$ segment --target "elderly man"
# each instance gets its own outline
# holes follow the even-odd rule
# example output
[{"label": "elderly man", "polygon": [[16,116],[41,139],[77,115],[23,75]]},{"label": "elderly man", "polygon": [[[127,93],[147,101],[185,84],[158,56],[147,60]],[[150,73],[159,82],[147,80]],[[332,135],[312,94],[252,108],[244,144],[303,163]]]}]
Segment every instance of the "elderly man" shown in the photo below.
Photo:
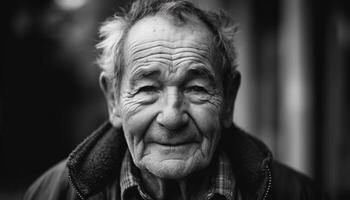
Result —
[{"label": "elderly man", "polygon": [[105,23],[101,28],[102,41],[96,47],[102,51],[98,61],[102,69],[100,83],[108,104],[109,121],[92,134],[71,153],[68,159],[54,167],[37,180],[29,189],[25,195],[25,199],[105,199],[112,200],[155,199],[223,199],[230,200],[253,199],[315,199],[312,188],[307,178],[272,160],[271,154],[264,144],[240,130],[232,122],[233,105],[240,82],[240,74],[236,70],[233,38],[235,27],[227,16],[203,11],[185,1],[165,0],[141,0],[133,3],[129,12],[120,16],[116,15]]}]

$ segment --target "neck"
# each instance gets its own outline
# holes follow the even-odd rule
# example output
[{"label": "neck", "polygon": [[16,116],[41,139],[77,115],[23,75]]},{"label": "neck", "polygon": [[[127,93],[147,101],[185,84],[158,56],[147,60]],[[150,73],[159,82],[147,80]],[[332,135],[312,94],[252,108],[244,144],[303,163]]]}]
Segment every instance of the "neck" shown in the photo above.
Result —
[{"label": "neck", "polygon": [[154,199],[159,200],[167,199],[174,200],[179,200],[198,199],[204,192],[208,191],[210,184],[211,176],[208,176],[208,173],[211,172],[211,167],[208,167],[207,169],[199,171],[192,175],[181,179],[168,179],[160,178],[154,175],[147,171],[141,171],[141,176],[145,186],[145,189],[151,194]]}]

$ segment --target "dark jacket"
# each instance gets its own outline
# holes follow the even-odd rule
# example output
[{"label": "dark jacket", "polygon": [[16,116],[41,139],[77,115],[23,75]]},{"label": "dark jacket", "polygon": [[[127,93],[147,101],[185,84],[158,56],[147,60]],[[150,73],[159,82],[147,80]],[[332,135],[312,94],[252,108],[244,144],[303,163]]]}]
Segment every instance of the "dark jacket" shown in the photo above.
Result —
[{"label": "dark jacket", "polygon": [[[121,163],[127,147],[122,130],[118,130],[109,123],[106,123],[97,130],[82,142],[70,155],[67,160],[63,161],[52,168],[34,182],[25,194],[24,199],[47,200],[96,199],[111,200],[120,200],[119,181],[119,175]],[[286,200],[303,199],[319,199],[316,194],[311,182],[308,178],[273,160],[270,152],[264,144],[255,138],[245,133],[234,125],[232,127],[224,130],[219,148],[223,148],[231,161],[236,178],[237,184],[242,194],[243,199],[253,200],[254,199],[282,199]]]}]

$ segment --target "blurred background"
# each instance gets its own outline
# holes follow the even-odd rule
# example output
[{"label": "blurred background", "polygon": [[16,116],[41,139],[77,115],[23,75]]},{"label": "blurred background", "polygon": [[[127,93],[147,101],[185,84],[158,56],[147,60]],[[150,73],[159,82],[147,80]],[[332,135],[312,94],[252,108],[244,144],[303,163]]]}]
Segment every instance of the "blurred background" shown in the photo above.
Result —
[{"label": "blurred background", "polygon": [[[250,133],[262,139],[271,149],[276,159],[312,177],[329,195],[331,199],[350,199],[350,151],[349,116],[350,12],[349,2],[339,0],[311,1],[295,0],[192,0],[203,9],[222,9],[228,12],[239,25],[240,30],[236,38],[239,68],[242,74],[242,83],[238,96],[234,117],[235,122]],[[98,83],[99,70],[94,62],[97,54],[94,46],[98,41],[97,30],[102,21],[116,11],[118,7],[131,2],[124,0],[15,0],[7,2],[3,9],[5,25],[2,29],[0,88],[0,199],[19,199],[30,183],[48,168],[68,155],[71,150],[107,118],[107,111],[102,94],[99,90]]]}]

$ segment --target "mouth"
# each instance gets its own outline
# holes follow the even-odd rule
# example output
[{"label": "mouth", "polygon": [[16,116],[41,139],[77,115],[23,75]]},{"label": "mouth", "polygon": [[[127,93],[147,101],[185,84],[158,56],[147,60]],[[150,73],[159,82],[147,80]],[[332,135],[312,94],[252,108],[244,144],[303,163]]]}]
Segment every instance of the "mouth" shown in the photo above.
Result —
[{"label": "mouth", "polygon": [[199,137],[195,137],[197,136],[194,134],[184,134],[180,136],[165,134],[161,133],[163,134],[158,134],[162,136],[159,136],[157,135],[153,137],[146,138],[145,140],[146,144],[152,144],[152,143],[156,145],[172,147],[181,146],[198,143],[201,141]]},{"label": "mouth", "polygon": [[161,152],[164,155],[168,155],[172,154],[177,155],[185,155],[192,151],[193,148],[195,148],[196,144],[195,142],[182,142],[180,143],[152,143],[154,144],[149,147],[157,149],[157,151]]},{"label": "mouth", "polygon": [[171,147],[182,146],[197,143],[193,141],[186,141],[184,142],[153,142],[156,144],[163,146],[167,146]]},{"label": "mouth", "polygon": [[[200,143],[200,139],[196,137],[193,135],[185,135],[187,136],[179,137],[170,137],[164,136],[160,137],[146,138],[145,143],[148,144],[153,144],[163,146],[171,147],[182,146],[191,144]],[[165,133],[164,135],[166,135]]]},{"label": "mouth", "polygon": [[176,157],[177,158],[183,158],[183,156],[190,154],[192,154],[195,149],[199,148],[200,144],[199,143],[192,140],[183,140],[179,141],[153,141],[151,142],[146,145],[149,152],[157,152],[161,154],[159,155],[165,156],[167,157],[171,155]]}]

